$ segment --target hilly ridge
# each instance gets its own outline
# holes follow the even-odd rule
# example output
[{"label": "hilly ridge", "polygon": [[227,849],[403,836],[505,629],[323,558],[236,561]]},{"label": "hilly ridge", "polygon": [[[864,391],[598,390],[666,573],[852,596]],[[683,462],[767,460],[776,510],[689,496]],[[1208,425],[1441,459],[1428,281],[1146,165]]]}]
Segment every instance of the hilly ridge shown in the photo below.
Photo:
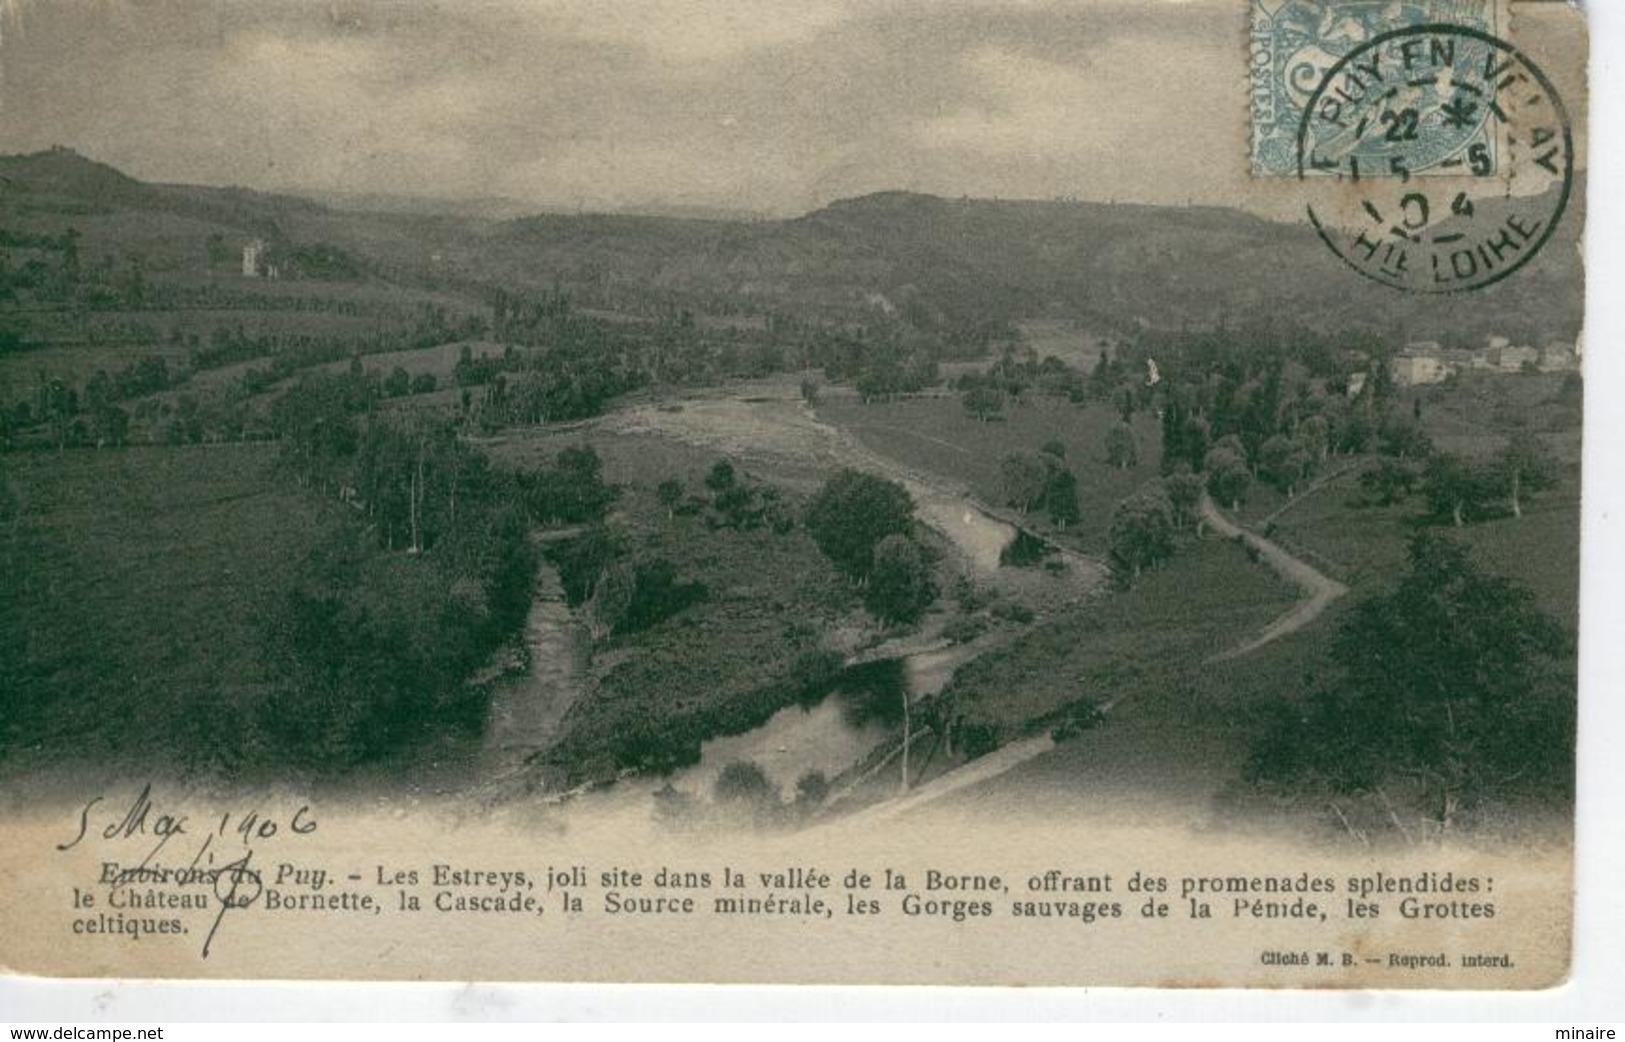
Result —
[{"label": "hilly ridge", "polygon": [[952,199],[889,191],[837,202],[794,219],[740,221],[640,215],[548,214],[502,220],[455,214],[360,212],[244,189],[146,184],[64,149],[20,157],[0,157],[0,222],[39,229],[138,213],[198,224],[225,234],[333,245],[351,252],[384,277],[447,287],[540,291],[560,286],[584,304],[645,315],[680,307],[703,313],[788,314],[811,320],[864,321],[878,311],[953,325],[1034,317],[1071,319],[1101,328],[1160,327],[1283,318],[1321,328],[1365,328],[1404,337],[1503,332],[1572,337],[1579,331],[1582,295],[1577,245],[1585,185],[1577,185],[1571,212],[1545,252],[1512,280],[1460,298],[1416,298],[1366,283],[1328,252],[1307,225],[1276,222],[1235,210],[1105,203]]}]

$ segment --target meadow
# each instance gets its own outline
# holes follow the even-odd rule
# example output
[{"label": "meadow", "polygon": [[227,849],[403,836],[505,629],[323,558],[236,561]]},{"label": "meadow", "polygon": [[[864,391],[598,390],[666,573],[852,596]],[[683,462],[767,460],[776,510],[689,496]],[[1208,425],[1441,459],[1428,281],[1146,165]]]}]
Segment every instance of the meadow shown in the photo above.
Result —
[{"label": "meadow", "polygon": [[1111,512],[1118,502],[1158,475],[1161,439],[1155,417],[1140,411],[1131,421],[1139,446],[1139,464],[1122,470],[1106,463],[1105,434],[1120,421],[1115,409],[1099,404],[1079,406],[1057,398],[1032,395],[1022,402],[1007,404],[1002,421],[982,422],[965,413],[957,396],[932,396],[866,404],[853,399],[833,399],[818,406],[819,418],[851,432],[873,450],[918,470],[959,481],[987,504],[1002,505],[1005,500],[999,465],[1005,456],[1016,451],[1035,452],[1047,442],[1057,441],[1066,447],[1066,462],[1076,474],[1081,515],[1079,522],[1058,533],[1039,512],[1030,517],[1032,524],[1065,544],[1086,553],[1103,556],[1107,549]]},{"label": "meadow", "polygon": [[1258,631],[1292,605],[1299,593],[1229,540],[1211,537],[1187,542],[1172,559],[1145,573],[1133,587],[1089,602],[1039,626],[1012,643],[961,668],[944,696],[971,722],[993,726],[1002,741],[1016,737],[1070,703],[1085,701],[1098,705],[1152,699],[1182,717],[1186,711],[1168,696],[1188,688],[1209,672],[1216,658]]},{"label": "meadow", "polygon": [[0,747],[14,756],[109,758],[162,772],[190,769],[219,747],[218,729],[234,726],[271,680],[264,659],[264,635],[290,584],[294,568],[326,530],[328,508],[275,472],[275,448],[246,444],[7,454],[3,474],[14,512],[0,526],[6,590],[0,601],[0,689],[6,690],[7,709]]}]

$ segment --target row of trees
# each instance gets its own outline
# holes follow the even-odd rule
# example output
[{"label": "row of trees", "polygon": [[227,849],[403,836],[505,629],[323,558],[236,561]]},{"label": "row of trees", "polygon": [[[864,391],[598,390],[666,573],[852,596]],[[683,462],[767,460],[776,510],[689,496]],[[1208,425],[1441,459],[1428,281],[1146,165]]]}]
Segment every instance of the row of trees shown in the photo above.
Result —
[{"label": "row of trees", "polygon": [[1428,450],[1419,457],[1384,455],[1360,475],[1360,485],[1367,502],[1390,507],[1421,493],[1432,517],[1449,520],[1457,527],[1506,512],[1520,519],[1527,499],[1556,485],[1561,468],[1554,454],[1537,435],[1523,429],[1514,433],[1499,453],[1486,459]]},{"label": "row of trees", "polygon": [[421,305],[407,313],[392,315],[368,333],[339,335],[290,332],[248,332],[241,323],[234,326],[217,325],[210,332],[207,343],[198,343],[195,335],[189,336],[191,369],[202,371],[267,357],[273,369],[283,376],[300,369],[353,356],[425,349],[460,340],[473,340],[485,336],[488,321],[476,312],[456,314],[436,305]]}]

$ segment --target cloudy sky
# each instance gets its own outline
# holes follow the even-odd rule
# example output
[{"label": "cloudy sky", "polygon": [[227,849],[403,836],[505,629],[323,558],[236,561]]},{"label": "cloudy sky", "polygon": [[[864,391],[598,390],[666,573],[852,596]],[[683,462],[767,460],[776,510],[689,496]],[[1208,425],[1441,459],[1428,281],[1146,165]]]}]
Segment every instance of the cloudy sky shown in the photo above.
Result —
[{"label": "cloudy sky", "polygon": [[1245,5],[1236,0],[118,0],[0,0],[0,153],[65,144],[144,179],[284,189],[513,199],[529,206],[596,209],[694,204],[792,215],[864,191],[901,188],[951,195],[1240,203],[1268,209],[1245,175]]}]

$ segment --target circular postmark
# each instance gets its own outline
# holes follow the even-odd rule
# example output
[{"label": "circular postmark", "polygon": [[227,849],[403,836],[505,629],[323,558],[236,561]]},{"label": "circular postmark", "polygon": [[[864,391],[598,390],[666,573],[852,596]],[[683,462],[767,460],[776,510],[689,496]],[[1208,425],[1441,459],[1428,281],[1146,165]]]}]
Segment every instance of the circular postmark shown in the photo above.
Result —
[{"label": "circular postmark", "polygon": [[1377,282],[1414,293],[1444,294],[1479,289],[1502,280],[1529,262],[1551,237],[1567,205],[1573,178],[1573,135],[1563,102],[1547,76],[1515,47],[1479,29],[1433,23],[1380,34],[1339,60],[1322,78],[1304,110],[1298,134],[1298,174],[1306,192],[1308,217],[1327,246],[1352,269]]}]

